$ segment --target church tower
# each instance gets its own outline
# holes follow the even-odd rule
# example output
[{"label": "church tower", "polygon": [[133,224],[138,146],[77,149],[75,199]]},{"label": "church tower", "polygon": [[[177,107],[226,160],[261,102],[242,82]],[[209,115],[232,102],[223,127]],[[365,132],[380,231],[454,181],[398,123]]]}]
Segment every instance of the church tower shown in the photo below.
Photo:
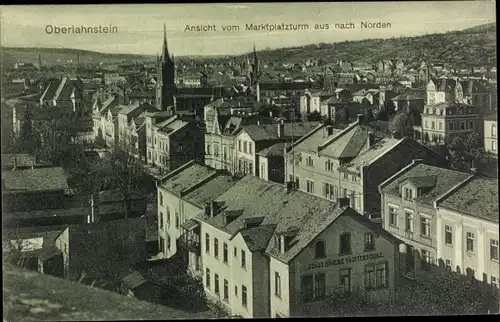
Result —
[{"label": "church tower", "polygon": [[166,34],[166,25],[164,25],[164,36],[163,40],[162,53],[161,57],[158,57],[157,87],[156,92],[156,107],[162,110],[166,109],[166,107],[174,104],[173,95],[176,89],[175,84],[175,65],[173,60],[170,56],[168,49]]},{"label": "church tower", "polygon": [[247,85],[251,88],[254,93],[256,93],[256,100],[260,102],[260,83],[259,85],[260,78],[260,74],[259,63],[255,47],[255,43],[254,45],[252,57],[252,58],[251,62],[247,56],[248,68],[248,69],[246,77],[247,81]]}]

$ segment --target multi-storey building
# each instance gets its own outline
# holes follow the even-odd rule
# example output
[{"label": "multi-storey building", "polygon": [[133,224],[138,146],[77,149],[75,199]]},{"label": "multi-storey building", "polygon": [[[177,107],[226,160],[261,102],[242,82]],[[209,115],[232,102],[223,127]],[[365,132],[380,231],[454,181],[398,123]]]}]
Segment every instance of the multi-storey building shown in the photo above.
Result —
[{"label": "multi-storey building", "polygon": [[484,149],[489,152],[495,155],[498,155],[498,151],[497,149],[498,143],[498,139],[497,134],[498,136],[497,121],[497,113],[488,116],[484,118]]},{"label": "multi-storey building", "polygon": [[130,106],[119,111],[118,118],[118,135],[120,144],[130,149],[133,154],[138,156],[145,161],[146,149],[146,138],[145,123],[146,113],[151,113],[160,112],[155,107],[147,103],[144,103],[136,106]]},{"label": "multi-storey building", "polygon": [[326,124],[318,127],[286,149],[285,166],[286,180],[295,183],[296,188],[318,196],[333,200],[342,197],[350,198],[352,208],[361,213],[374,218],[380,217],[380,196],[377,190],[377,186],[392,175],[408,165],[413,159],[422,158],[436,164],[442,164],[446,163],[446,159],[420,143],[408,138],[398,139],[390,138],[373,127],[363,119],[363,115],[359,115],[357,121],[340,131]]},{"label": "multi-storey building", "polygon": [[119,104],[119,98],[111,97],[101,104],[98,99],[95,101],[93,107],[93,131],[96,142],[108,146],[113,146],[118,140],[118,120],[116,116],[121,108],[126,107]]},{"label": "multi-storey building", "polygon": [[147,157],[148,164],[161,168],[167,171],[171,171],[192,160],[196,160],[200,162],[204,162],[204,130],[202,126],[195,122],[185,120],[178,116],[174,115],[164,120],[155,122],[159,113],[146,113],[146,134],[148,154]]},{"label": "multi-storey building", "polygon": [[471,105],[453,102],[444,102],[433,105],[428,105],[424,107],[424,111],[421,115],[421,127],[417,128],[417,138],[425,142],[443,143],[457,135],[477,132],[482,134],[483,126],[480,114],[477,108]]},{"label": "multi-storey building", "polygon": [[200,250],[203,264],[205,292],[210,300],[217,302],[232,314],[247,317],[278,317],[301,316],[309,312],[315,303],[325,300],[325,296],[340,296],[347,293],[354,293],[368,300],[391,301],[394,297],[396,270],[399,242],[365,217],[348,207],[344,200],[337,203],[280,185],[251,176],[245,176],[209,203],[196,219],[201,223]]},{"label": "multi-storey building", "polygon": [[216,169],[224,169],[232,173],[237,172],[235,137],[243,125],[260,124],[267,124],[273,121],[271,117],[253,116],[239,116],[231,114],[232,105],[237,101],[229,101],[217,100],[210,104],[206,105],[204,111],[205,129],[205,163],[210,166]]},{"label": "multi-storey building", "polygon": [[478,280],[498,285],[499,270],[498,257],[498,180],[483,178],[468,174],[423,164],[421,159],[414,162],[381,184],[379,188],[382,196],[383,225],[386,230],[400,238],[404,243],[400,249],[402,253],[400,265],[402,274],[410,278],[418,278],[440,267],[449,269],[456,272],[473,276]]},{"label": "multi-storey building", "polygon": [[[278,143],[292,142],[299,139],[320,125],[318,122],[302,122],[298,123],[292,122],[290,123],[266,124],[244,125],[235,137],[235,148],[237,167],[236,172],[246,174],[251,174],[256,176],[260,176],[259,162],[257,153]],[[283,172],[284,169],[278,169]]]},{"label": "multi-storey building", "polygon": [[[157,185],[158,191],[158,232],[160,253],[169,258],[176,254],[185,256],[189,253],[190,271],[196,275],[200,275],[201,263],[200,253],[195,251],[200,242],[196,236],[200,236],[199,225],[194,219],[198,213],[204,209],[205,204],[221,194],[235,183],[233,178],[218,171],[192,161],[175,170],[159,180]],[[190,254],[188,250],[194,250]]]}]

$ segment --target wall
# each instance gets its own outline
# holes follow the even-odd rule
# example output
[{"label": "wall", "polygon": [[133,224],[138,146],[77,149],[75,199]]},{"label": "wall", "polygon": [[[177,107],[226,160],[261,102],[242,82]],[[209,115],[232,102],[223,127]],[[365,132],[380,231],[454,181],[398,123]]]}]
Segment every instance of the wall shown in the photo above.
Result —
[{"label": "wall", "polygon": [[[301,280],[304,275],[326,273],[326,283],[325,287],[327,295],[336,290],[340,287],[340,269],[351,268],[351,292],[357,292],[369,300],[390,301],[394,298],[395,284],[397,273],[396,265],[398,261],[398,256],[395,245],[383,237],[374,234],[375,249],[371,251],[364,251],[364,234],[372,231],[351,217],[342,216],[320,234],[289,263],[295,273],[290,281],[290,288],[294,290],[293,295],[290,299],[291,307],[291,316],[302,316],[312,304],[304,303],[301,297]],[[369,291],[365,291],[365,265],[383,263],[388,262],[388,287]],[[327,267],[309,267],[309,265],[322,263],[326,261],[380,253],[382,253],[384,257],[371,260],[363,260],[352,263],[335,265]],[[352,252],[348,255],[339,255],[340,234],[348,232],[351,234],[351,246]],[[326,249],[326,258],[315,260],[315,243],[318,239],[325,241]],[[271,266],[271,272],[275,269]]]},{"label": "wall", "polygon": [[[270,283],[270,317],[275,319],[278,314],[281,317],[290,317],[291,300],[294,296],[294,292],[290,286],[294,279],[293,274],[290,276],[288,264],[282,262],[272,257],[270,259],[270,268],[269,273]],[[275,272],[279,272],[278,273],[280,277],[281,289],[281,296],[276,296],[275,291]]]},{"label": "wall", "polygon": [[[485,120],[484,123],[484,146],[485,150],[490,152],[496,155],[498,155],[498,140],[497,136],[498,130],[497,125],[497,121],[489,120]],[[493,124],[495,126],[492,128]]]},{"label": "wall", "polygon": [[[438,207],[437,213],[440,223],[440,229],[437,235],[441,242],[438,245],[438,256],[444,260],[448,259],[452,261],[452,267],[453,271],[458,271],[458,268],[462,274],[466,274],[467,269],[473,269],[475,278],[481,281],[486,281],[491,284],[491,276],[496,277],[497,281],[500,276],[500,271],[499,262],[490,258],[490,239],[499,240],[499,228],[498,223],[491,222],[465,215],[446,209]],[[453,232],[453,245],[446,245],[444,235],[445,229],[445,225],[451,225]],[[474,232],[474,252],[468,252],[467,250],[467,232]]]},{"label": "wall", "polygon": [[[177,252],[176,240],[180,237],[180,220],[179,223],[179,227],[176,226],[176,214],[180,214],[182,209],[182,205],[179,197],[159,186],[158,189],[158,216],[163,215],[163,228],[158,225],[159,229],[158,233],[159,237],[162,237],[165,243],[163,247],[165,256],[169,258]],[[170,223],[168,220],[167,213],[170,213]],[[168,241],[170,237],[170,248],[168,248]],[[163,203],[161,203],[161,195],[163,195]],[[158,242],[162,242],[160,238]],[[158,223],[160,223],[159,219]]]},{"label": "wall", "polygon": [[[215,273],[219,274],[219,280],[220,299],[223,305],[234,315],[240,315],[244,317],[253,317],[261,312],[254,312],[254,301],[256,297],[261,296],[261,294],[254,294],[252,284],[254,280],[253,269],[253,258],[240,234],[231,241],[229,241],[230,235],[216,228],[202,222],[201,235],[201,253],[204,271],[203,274],[203,281],[207,298],[213,301],[217,301],[219,296],[214,293],[214,287]],[[229,296],[229,301],[223,301],[224,279],[228,280]],[[244,284],[247,289],[247,307],[242,306],[242,287]],[[223,244],[228,243],[228,263],[223,263]],[[219,250],[219,255],[218,259],[214,257],[214,238],[218,238]],[[241,250],[245,250],[246,260],[246,269],[241,266]],[[210,253],[206,253],[206,234],[208,233],[210,237]],[[206,285],[206,269],[210,268],[210,289]],[[237,295],[234,288],[237,287]],[[234,252],[236,247],[236,257]]]},{"label": "wall", "polygon": [[[241,172],[249,174],[255,175],[256,172],[255,167],[256,162],[255,151],[255,143],[246,132],[243,131],[235,137],[236,147],[236,160],[237,166],[236,164],[237,171],[240,171],[240,161],[242,167]],[[246,154],[244,148],[246,142],[247,148]],[[240,143],[241,141],[241,151],[240,148]],[[246,169],[244,168],[246,163]]]}]

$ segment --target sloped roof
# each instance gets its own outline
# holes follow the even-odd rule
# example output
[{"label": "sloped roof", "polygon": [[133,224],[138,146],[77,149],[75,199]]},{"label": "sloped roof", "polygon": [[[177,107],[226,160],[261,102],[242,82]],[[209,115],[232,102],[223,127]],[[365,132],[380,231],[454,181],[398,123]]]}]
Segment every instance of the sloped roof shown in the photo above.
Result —
[{"label": "sloped roof", "polygon": [[231,186],[235,184],[236,180],[232,176],[220,173],[197,187],[183,197],[183,199],[196,205],[202,207],[208,202],[212,200],[228,190]]},{"label": "sloped roof", "polygon": [[242,229],[240,232],[247,246],[251,252],[260,251],[264,251],[266,248],[274,232],[276,225],[272,224],[267,224],[269,225],[265,225],[254,227]]},{"label": "sloped roof", "polygon": [[125,286],[132,290],[148,282],[147,281],[138,271],[133,271],[133,272],[123,278],[123,282]]},{"label": "sloped roof", "polygon": [[286,147],[286,143],[284,143],[280,142],[275,144],[270,147],[266,148],[262,150],[257,153],[258,155],[266,157],[277,156],[283,156],[284,154],[284,148]]},{"label": "sloped roof", "polygon": [[13,192],[34,192],[43,191],[64,190],[69,188],[66,179],[66,175],[63,168],[59,167],[51,167],[49,168],[40,168],[21,170],[10,171],[2,173],[2,178],[4,182],[4,186],[3,187],[4,191]]},{"label": "sloped roof", "polygon": [[409,170],[403,173],[392,182],[383,188],[382,191],[390,195],[398,197],[401,196],[401,192],[399,188],[402,183],[409,180],[413,183],[421,184],[422,182],[428,188],[421,195],[416,197],[416,202],[421,202],[428,205],[432,205],[435,200],[442,195],[461,182],[467,179],[471,175],[466,173],[432,166],[425,164],[418,164]]},{"label": "sloped roof", "polygon": [[[281,139],[278,135],[278,128],[279,124],[263,124],[259,125],[246,125],[242,127],[242,130],[246,132],[254,141],[258,141],[273,140]],[[299,123],[283,123],[284,129],[284,136],[281,138],[291,138],[292,135],[297,139],[305,135],[311,131],[318,126],[319,122],[303,122]]]},{"label": "sloped roof", "polygon": [[464,185],[452,192],[439,202],[438,207],[449,209],[475,217],[498,223],[499,223],[498,179],[487,178],[483,177],[476,177],[464,184]]},{"label": "sloped roof", "polygon": [[216,170],[203,165],[195,164],[195,163],[190,166],[177,173],[160,184],[160,187],[169,191],[173,193],[179,193],[187,189],[216,174]]}]

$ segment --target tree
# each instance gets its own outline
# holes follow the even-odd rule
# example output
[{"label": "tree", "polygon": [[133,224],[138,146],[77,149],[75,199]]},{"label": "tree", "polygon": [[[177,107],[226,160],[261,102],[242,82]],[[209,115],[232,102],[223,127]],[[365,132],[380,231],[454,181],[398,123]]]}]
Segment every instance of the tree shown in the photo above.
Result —
[{"label": "tree", "polygon": [[104,158],[102,164],[102,168],[99,172],[103,180],[102,184],[110,188],[117,189],[123,197],[126,209],[125,218],[128,218],[132,212],[132,200],[134,195],[146,195],[145,183],[147,182],[147,175],[143,165],[139,159],[132,155],[128,147],[116,146],[108,157]]},{"label": "tree", "polygon": [[388,130],[397,138],[408,137],[413,137],[413,123],[410,114],[406,112],[400,112],[393,117],[389,122]]},{"label": "tree", "polygon": [[495,158],[488,152],[484,151],[479,134],[475,132],[462,135],[455,136],[445,144],[444,149],[446,151],[450,161],[451,168],[458,171],[469,172],[474,168],[478,173],[489,176],[496,176],[497,172],[497,163]]}]

